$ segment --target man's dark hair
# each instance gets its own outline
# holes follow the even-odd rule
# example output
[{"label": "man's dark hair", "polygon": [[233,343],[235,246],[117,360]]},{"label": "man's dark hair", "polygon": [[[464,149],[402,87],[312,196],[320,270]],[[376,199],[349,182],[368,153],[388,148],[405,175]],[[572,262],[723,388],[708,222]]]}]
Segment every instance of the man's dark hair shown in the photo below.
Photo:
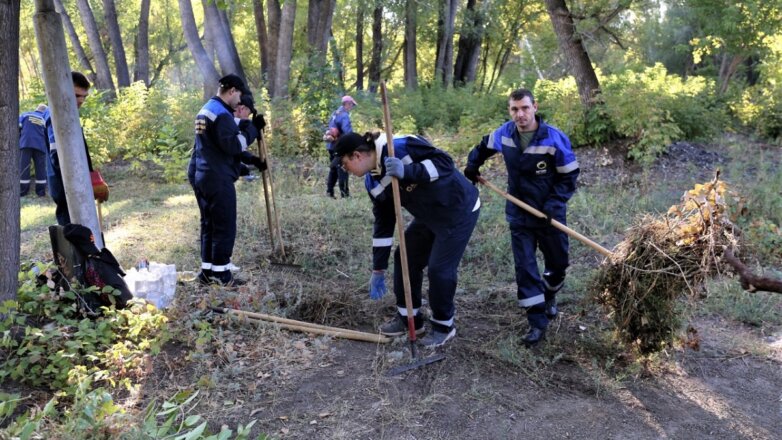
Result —
[{"label": "man's dark hair", "polygon": [[515,90],[510,93],[509,99],[515,101],[520,101],[525,97],[529,97],[530,101],[535,104],[535,98],[530,90],[524,88],[520,88]]},{"label": "man's dark hair", "polygon": [[72,71],[71,75],[73,84],[75,87],[79,87],[85,89],[85,90],[90,88],[91,84],[85,75],[80,72],[76,71]]}]

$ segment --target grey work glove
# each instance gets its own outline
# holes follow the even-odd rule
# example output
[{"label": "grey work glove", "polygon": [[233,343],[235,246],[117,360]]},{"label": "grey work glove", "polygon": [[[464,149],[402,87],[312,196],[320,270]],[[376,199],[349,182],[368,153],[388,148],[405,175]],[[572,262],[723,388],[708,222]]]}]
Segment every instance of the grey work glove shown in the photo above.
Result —
[{"label": "grey work glove", "polygon": [[404,170],[404,165],[401,160],[395,157],[387,157],[384,162],[386,169],[386,174],[393,177],[397,177],[400,180],[404,178],[405,171]]}]

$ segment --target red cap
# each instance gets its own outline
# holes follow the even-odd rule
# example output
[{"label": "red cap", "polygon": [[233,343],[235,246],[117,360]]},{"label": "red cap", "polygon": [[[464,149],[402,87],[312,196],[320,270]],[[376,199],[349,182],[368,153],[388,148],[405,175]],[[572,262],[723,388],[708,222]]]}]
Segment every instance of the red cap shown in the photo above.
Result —
[{"label": "red cap", "polygon": [[349,102],[350,102],[354,105],[357,105],[357,103],[351,96],[347,95],[346,95],[342,97],[341,101],[343,104]]}]

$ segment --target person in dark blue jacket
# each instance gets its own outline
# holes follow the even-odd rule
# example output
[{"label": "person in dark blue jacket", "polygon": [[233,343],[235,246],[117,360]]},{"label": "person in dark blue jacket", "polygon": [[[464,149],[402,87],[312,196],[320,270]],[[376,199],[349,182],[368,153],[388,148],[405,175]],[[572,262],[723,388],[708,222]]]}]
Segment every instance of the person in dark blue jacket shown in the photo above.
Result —
[{"label": "person in dark blue jacket", "polygon": [[[210,235],[203,233],[209,229],[208,219],[210,218],[205,197],[200,192],[195,182],[197,155],[194,147],[188,167],[188,180],[194,191],[199,208],[200,213],[201,231],[202,268],[197,280],[203,284],[210,284],[214,282],[211,271],[212,264],[207,261],[211,261],[211,242]],[[252,95],[241,95],[240,102],[236,107],[234,113],[234,121],[238,126],[245,120],[256,114]],[[250,171],[247,165],[254,165],[259,171],[263,171],[267,169],[267,164],[259,157],[254,155],[248,151],[244,151],[239,155],[240,163],[240,167],[239,176],[249,175]],[[229,261],[227,267],[232,272],[238,272],[240,268]],[[205,255],[205,251],[209,251],[209,255]]]},{"label": "person in dark blue jacket", "polygon": [[[388,157],[386,135],[367,133],[363,136],[353,133],[340,137],[335,146],[335,166],[340,165],[353,175],[364,176],[366,188],[373,203],[374,224],[373,235],[373,269],[370,281],[370,298],[379,299],[385,292],[385,275],[392,246],[396,220],[391,184],[393,176],[399,179],[401,204],[414,218],[405,231],[405,235],[415,327],[418,334],[423,333],[424,324],[419,312],[422,302],[423,270],[428,267],[429,289],[429,302],[432,312],[431,323],[432,331],[420,341],[426,347],[441,346],[456,335],[454,295],[456,290],[458,266],[479,216],[480,202],[477,189],[459,172],[450,156],[421,137],[408,135],[393,137],[395,157]],[[393,336],[405,334],[407,330],[407,312],[405,303],[400,255],[397,248],[394,257],[394,291],[399,314],[380,328],[382,334]]]},{"label": "person in dark blue jacket", "polygon": [[[59,161],[58,150],[58,145],[54,136],[54,129],[49,109],[45,113],[45,121],[47,129],[49,145],[49,155],[47,163],[47,177],[50,195],[55,203],[56,207],[55,214],[58,225],[64,225],[71,223],[68,207]],[[80,109],[88,95],[91,84],[85,75],[74,70],[71,74],[76,101],[77,109]],[[85,153],[87,157],[89,171],[93,172],[93,167],[86,138],[84,138]]]},{"label": "person in dark blue jacket", "polygon": [[48,138],[46,130],[45,114],[48,108],[45,104],[41,104],[33,111],[24,113],[19,117],[20,145],[20,196],[25,197],[30,189],[30,176],[31,160],[34,165],[35,189],[36,195],[43,198],[46,194],[46,167],[48,148]]},{"label": "person in dark blue jacket", "polygon": [[[510,225],[512,250],[514,256],[517,287],[518,304],[527,311],[529,330],[522,340],[528,346],[532,346],[544,339],[549,320],[557,315],[556,293],[562,288],[569,263],[567,235],[550,225],[551,218],[566,224],[567,203],[576,189],[576,181],[580,170],[568,137],[558,129],[545,123],[536,113],[538,106],[532,93],[524,88],[512,92],[509,97],[509,112],[511,119],[481,141],[469,154],[468,163],[464,171],[465,176],[474,182],[478,180],[480,166],[490,157],[497,153],[502,153],[508,174],[508,193],[548,215],[548,219],[541,219],[525,211],[508,201],[506,205],[506,218]],[[539,247],[544,257],[545,270],[541,278],[536,259],[536,251]]]},{"label": "person in dark blue jacket", "polygon": [[236,236],[236,195],[234,183],[239,177],[241,160],[262,128],[263,117],[257,114],[251,120],[247,114],[237,123],[234,118],[234,112],[241,102],[242,96],[252,95],[241,78],[233,73],[220,79],[218,93],[207,102],[198,113],[195,120],[195,144],[189,172],[201,215],[201,253],[202,267],[197,279],[204,283],[218,282],[224,285],[236,284],[231,272],[231,258]]},{"label": "person in dark blue jacket", "polygon": [[339,187],[342,198],[349,197],[349,174],[339,166],[334,166],[333,163],[335,155],[333,148],[337,140],[340,136],[353,132],[350,117],[350,112],[357,103],[351,96],[347,95],[341,98],[342,105],[333,112],[329,120],[327,133],[324,138],[329,156],[330,163],[326,192],[329,197],[335,198],[334,190],[335,184],[339,183]]}]

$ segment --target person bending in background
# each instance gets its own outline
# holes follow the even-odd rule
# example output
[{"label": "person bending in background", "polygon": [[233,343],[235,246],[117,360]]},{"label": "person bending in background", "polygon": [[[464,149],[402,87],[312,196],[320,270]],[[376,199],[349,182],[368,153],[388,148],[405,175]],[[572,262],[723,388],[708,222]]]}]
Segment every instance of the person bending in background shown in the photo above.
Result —
[{"label": "person bending in background", "polygon": [[46,193],[46,167],[48,148],[48,142],[45,119],[48,108],[45,104],[39,104],[35,110],[23,113],[19,118],[20,137],[19,141],[20,151],[20,196],[24,197],[28,194],[31,182],[31,160],[34,165],[35,191],[38,197],[44,197]]},{"label": "person bending in background", "polygon": [[[511,232],[511,243],[515,264],[518,304],[527,311],[529,330],[522,340],[527,347],[533,346],[544,339],[549,320],[557,316],[556,293],[562,288],[569,263],[567,234],[551,226],[551,218],[566,224],[567,203],[575,191],[580,168],[567,136],[556,128],[547,124],[537,115],[538,106],[532,93],[524,88],[511,92],[508,100],[511,119],[482,140],[469,154],[468,163],[464,171],[465,176],[475,183],[480,177],[479,167],[490,157],[497,153],[502,153],[508,176],[508,193],[548,215],[548,219],[541,219],[527,212],[510,202],[506,202],[506,216]],[[541,278],[537,263],[536,251],[539,247],[544,257],[545,270]]]},{"label": "person bending in background", "polygon": [[[257,137],[263,126],[263,117],[259,115],[250,119],[249,112],[240,114],[238,124],[233,113],[241,103],[242,96],[250,97],[251,93],[241,78],[234,74],[230,74],[220,79],[217,94],[202,107],[195,119],[195,145],[188,174],[193,186],[201,217],[201,270],[197,279],[203,283],[218,283],[229,286],[237,284],[231,272],[231,258],[236,236],[236,194],[234,183],[239,178],[241,158],[246,156],[248,147]],[[256,166],[263,167],[259,158]]]},{"label": "person bending in background", "polygon": [[[397,136],[392,140],[396,157],[389,157],[386,135],[348,133],[339,139],[334,148],[334,166],[341,166],[353,175],[365,177],[366,188],[373,203],[374,224],[373,235],[373,269],[370,281],[370,298],[379,299],[385,292],[385,274],[392,245],[396,220],[391,184],[393,176],[399,179],[401,204],[415,217],[405,230],[405,234],[415,328],[417,334],[424,333],[424,324],[419,312],[422,302],[423,270],[428,267],[429,289],[429,303],[432,311],[431,332],[420,340],[423,345],[430,348],[443,345],[456,335],[454,297],[457,284],[458,266],[479,216],[480,202],[477,189],[457,170],[451,157],[420,136]],[[394,289],[398,314],[379,328],[382,334],[394,336],[407,333],[407,313],[399,248],[394,255]]]},{"label": "person bending in background", "polygon": [[339,137],[352,132],[352,126],[350,116],[350,112],[357,103],[351,96],[347,95],[342,97],[340,107],[332,113],[328,125],[328,129],[326,137],[326,147],[329,153],[329,173],[327,177],[327,185],[326,192],[329,197],[335,198],[334,190],[335,184],[339,183],[340,192],[342,198],[349,197],[349,174],[339,166],[333,166],[334,156],[334,146]]}]

